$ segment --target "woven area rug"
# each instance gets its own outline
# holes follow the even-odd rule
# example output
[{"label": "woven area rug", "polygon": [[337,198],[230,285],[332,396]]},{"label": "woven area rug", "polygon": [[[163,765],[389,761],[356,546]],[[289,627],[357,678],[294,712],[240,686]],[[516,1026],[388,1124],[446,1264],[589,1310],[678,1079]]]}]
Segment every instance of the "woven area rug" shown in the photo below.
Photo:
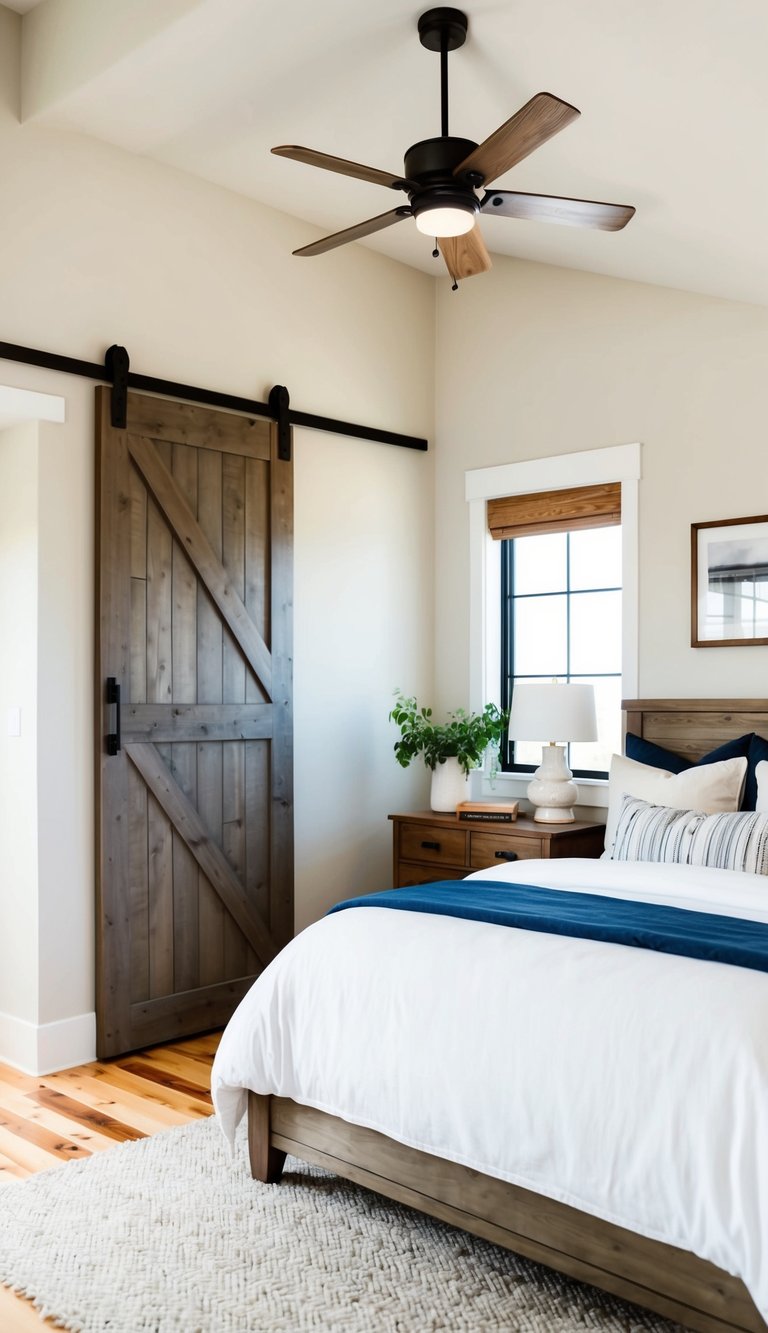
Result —
[{"label": "woven area rug", "polygon": [[277,1333],[321,1329],[358,1333],[571,1333],[578,1329],[603,1333],[671,1333],[676,1326],[542,1268],[291,1158],[280,1185],[266,1186],[250,1180],[244,1134],[232,1163],[216,1122],[209,1120],[174,1129],[0,1188],[0,1281],[27,1295],[62,1328],[85,1333]]}]

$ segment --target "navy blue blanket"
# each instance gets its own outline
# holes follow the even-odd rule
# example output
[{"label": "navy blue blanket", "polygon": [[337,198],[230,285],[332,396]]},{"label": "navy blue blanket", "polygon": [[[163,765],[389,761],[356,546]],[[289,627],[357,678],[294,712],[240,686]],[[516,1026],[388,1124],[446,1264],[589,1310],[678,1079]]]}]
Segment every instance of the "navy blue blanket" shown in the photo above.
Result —
[{"label": "navy blue blanket", "polygon": [[440,882],[368,894],[337,903],[330,912],[359,907],[379,907],[459,917],[529,930],[611,942],[691,957],[722,962],[768,972],[768,924],[687,909],[515,883],[501,885],[496,881],[473,880]]}]

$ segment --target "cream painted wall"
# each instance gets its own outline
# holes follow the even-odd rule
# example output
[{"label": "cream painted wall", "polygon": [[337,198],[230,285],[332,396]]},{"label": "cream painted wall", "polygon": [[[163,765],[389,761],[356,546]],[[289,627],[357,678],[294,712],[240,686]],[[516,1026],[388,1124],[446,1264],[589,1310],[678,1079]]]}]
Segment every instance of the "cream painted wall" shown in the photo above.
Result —
[{"label": "cream painted wall", "polygon": [[[466,697],[468,685],[468,534],[463,472],[467,469],[635,441],[642,442],[642,477],[639,490],[640,556],[639,690],[641,696],[764,696],[768,674],[768,648],[698,649],[690,648],[690,523],[768,513],[764,429],[768,411],[768,309],[613,279],[495,257],[493,272],[461,285],[458,294],[439,290],[437,303],[436,602],[436,696],[447,706]],[[606,244],[621,244],[621,237],[605,236]]]},{"label": "cream painted wall", "polygon": [[403,683],[429,693],[432,678],[408,646],[433,641],[433,523],[417,483],[424,459],[380,445],[362,449],[353,439],[320,439],[309,432],[299,432],[296,451],[295,704],[297,834],[296,845],[296,925],[299,930],[338,899],[339,885],[362,891],[391,885],[391,826],[387,825],[385,865],[382,861],[382,818],[389,812],[427,803],[427,779],[422,764],[403,772],[391,753],[396,731],[387,720],[394,687]]},{"label": "cream painted wall", "polygon": [[[128,347],[133,370],[264,399],[273,383],[286,383],[296,408],[431,438],[433,429],[434,302],[431,279],[356,246],[315,261],[295,260],[290,251],[315,235],[309,226],[201,181],[96,142],[18,124],[17,18],[0,6],[0,158],[4,203],[0,275],[3,340],[97,361],[114,341]],[[424,772],[397,769],[386,717],[395,685],[429,693],[433,666],[433,456],[304,430],[296,432],[295,640],[297,921],[301,926],[322,912],[342,887],[383,887],[391,878],[390,810],[418,804],[427,793]],[[40,976],[36,1021],[44,1027],[89,1013],[93,1006],[93,385],[80,379],[0,361],[0,382],[66,396],[66,424],[40,426],[40,664],[38,722],[46,737],[39,764],[39,846]]]},{"label": "cream painted wall", "polygon": [[[38,807],[37,762],[38,426],[28,423],[0,431],[0,1035],[10,1019],[36,1024],[38,993],[37,811]],[[20,709],[20,736],[8,735],[8,709]]]}]

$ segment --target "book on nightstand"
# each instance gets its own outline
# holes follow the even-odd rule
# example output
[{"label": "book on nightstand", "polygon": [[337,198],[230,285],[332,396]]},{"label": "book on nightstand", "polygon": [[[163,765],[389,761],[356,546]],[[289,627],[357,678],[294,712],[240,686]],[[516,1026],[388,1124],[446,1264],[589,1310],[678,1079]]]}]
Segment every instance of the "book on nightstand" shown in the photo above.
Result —
[{"label": "book on nightstand", "polygon": [[497,801],[492,802],[466,801],[458,804],[456,808],[457,818],[461,821],[468,821],[503,823],[512,823],[518,818],[518,801],[511,802]]}]

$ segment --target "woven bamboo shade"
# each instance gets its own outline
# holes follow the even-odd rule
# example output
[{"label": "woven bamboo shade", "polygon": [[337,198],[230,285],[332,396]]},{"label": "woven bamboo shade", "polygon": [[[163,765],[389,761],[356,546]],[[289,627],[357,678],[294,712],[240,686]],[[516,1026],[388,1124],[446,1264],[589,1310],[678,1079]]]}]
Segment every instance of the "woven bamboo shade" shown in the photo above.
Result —
[{"label": "woven bamboo shade", "polygon": [[621,523],[621,487],[620,482],[600,485],[517,495],[489,500],[487,505],[488,525],[492,537],[497,540],[569,530],[615,525]]}]

